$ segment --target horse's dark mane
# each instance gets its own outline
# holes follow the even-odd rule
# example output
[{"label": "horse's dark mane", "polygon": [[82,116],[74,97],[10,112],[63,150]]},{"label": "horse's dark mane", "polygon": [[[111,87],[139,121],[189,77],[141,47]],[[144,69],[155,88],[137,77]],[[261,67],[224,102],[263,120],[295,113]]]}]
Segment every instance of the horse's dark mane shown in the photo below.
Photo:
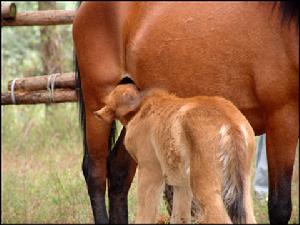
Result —
[{"label": "horse's dark mane", "polygon": [[299,8],[298,1],[283,1],[279,2],[277,2],[273,3],[276,5],[279,3],[279,8],[281,12],[282,17],[281,18],[283,23],[287,23],[289,24],[293,21],[295,21],[298,28],[299,30]]}]

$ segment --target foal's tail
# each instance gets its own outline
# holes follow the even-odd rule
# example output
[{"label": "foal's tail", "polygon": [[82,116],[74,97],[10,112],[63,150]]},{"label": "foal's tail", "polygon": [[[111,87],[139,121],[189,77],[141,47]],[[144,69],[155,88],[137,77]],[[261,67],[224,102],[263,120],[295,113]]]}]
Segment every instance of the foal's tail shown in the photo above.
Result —
[{"label": "foal's tail", "polygon": [[247,157],[248,153],[247,140],[247,135],[245,130],[242,130],[240,127],[225,125],[220,129],[220,138],[219,159],[221,164],[222,172],[221,170],[222,184],[222,195],[224,204],[231,219],[233,223],[246,223],[245,194],[245,183],[248,178],[245,176],[249,176],[246,164],[249,164]]}]

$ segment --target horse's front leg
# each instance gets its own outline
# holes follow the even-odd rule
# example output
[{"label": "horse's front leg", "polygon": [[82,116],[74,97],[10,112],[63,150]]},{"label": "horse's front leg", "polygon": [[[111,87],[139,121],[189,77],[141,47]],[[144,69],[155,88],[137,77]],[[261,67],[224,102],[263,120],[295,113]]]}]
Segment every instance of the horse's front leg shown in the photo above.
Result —
[{"label": "horse's front leg", "polygon": [[269,198],[268,202],[270,222],[273,224],[287,224],[291,215],[291,181],[295,156],[296,147],[299,134],[299,115],[298,102],[293,102],[295,103],[288,104],[267,114],[267,124],[266,135],[268,163],[269,181]]},{"label": "horse's front leg", "polygon": [[128,223],[128,205],[127,198],[129,189],[132,181],[135,174],[136,167],[136,163],[131,157],[127,151],[124,145],[124,139],[126,131],[124,127],[114,147],[113,151],[110,152],[108,164],[108,180],[109,202],[109,222],[113,224],[123,224]]},{"label": "horse's front leg", "polygon": [[93,113],[94,109],[90,110],[87,106],[86,109],[86,121],[85,144],[85,151],[82,169],[86,181],[94,218],[96,224],[102,223],[108,223],[108,216],[106,211],[105,198],[106,185],[107,169],[108,147],[108,142],[111,126],[97,119]]}]

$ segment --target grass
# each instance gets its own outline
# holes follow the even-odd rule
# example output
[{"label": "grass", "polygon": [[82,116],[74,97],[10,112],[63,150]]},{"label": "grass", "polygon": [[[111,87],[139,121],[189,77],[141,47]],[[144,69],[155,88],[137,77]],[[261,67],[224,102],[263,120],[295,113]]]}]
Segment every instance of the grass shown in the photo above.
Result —
[{"label": "grass", "polygon": [[[90,223],[93,221],[90,209],[88,196],[81,170],[82,146],[77,117],[77,111],[75,105],[70,104],[54,106],[47,110],[44,106],[14,106],[4,110],[2,130],[1,154],[2,158],[1,167],[2,172],[1,203],[1,223]],[[31,120],[27,123],[18,116],[25,118],[31,115],[36,115],[36,119]]]},{"label": "grass", "polygon": [[[43,105],[37,106],[9,106],[2,109],[1,150],[1,223],[93,223],[93,219],[86,187],[84,179],[81,171],[82,153],[82,139],[79,127],[77,111],[75,104],[70,103],[52,106],[47,108]],[[255,200],[254,208],[256,217],[258,223],[269,223],[267,209],[267,202]],[[299,199],[298,184],[299,178],[295,178],[293,185],[293,212],[290,223],[299,223]],[[129,222],[133,224],[135,216],[137,200],[136,199],[136,179],[134,179],[129,196]],[[167,216],[166,209],[162,201],[160,210],[163,219]]]},{"label": "grass", "polygon": [[[268,214],[267,201],[265,200],[257,200],[255,197],[254,199],[254,211],[257,223],[260,224],[269,224]],[[293,206],[291,218],[289,222],[289,224],[299,224],[299,190],[295,188],[297,186],[296,182],[293,183],[292,198]]]}]

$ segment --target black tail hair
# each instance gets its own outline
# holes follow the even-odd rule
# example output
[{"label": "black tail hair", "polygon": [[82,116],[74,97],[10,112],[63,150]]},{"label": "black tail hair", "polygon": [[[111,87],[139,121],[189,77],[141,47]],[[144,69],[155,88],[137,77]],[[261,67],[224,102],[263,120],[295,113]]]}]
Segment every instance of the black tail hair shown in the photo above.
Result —
[{"label": "black tail hair", "polygon": [[[234,224],[242,224],[247,222],[244,219],[246,218],[246,214],[244,206],[244,200],[243,191],[237,191],[235,201],[234,199],[233,203],[228,206],[227,211],[231,219]],[[240,177],[239,179],[241,179]]]},{"label": "black tail hair", "polygon": [[280,9],[282,16],[282,20],[283,22],[287,22],[289,23],[293,20],[295,20],[297,24],[298,27],[299,23],[299,6],[298,1],[281,1],[280,4]]},{"label": "black tail hair", "polygon": [[297,27],[297,31],[299,32],[299,11],[298,2],[296,1],[274,1],[273,4],[272,11],[276,8],[278,7],[281,15],[280,17],[281,23],[282,26],[286,25],[290,26],[292,22],[296,22],[294,23]]}]

